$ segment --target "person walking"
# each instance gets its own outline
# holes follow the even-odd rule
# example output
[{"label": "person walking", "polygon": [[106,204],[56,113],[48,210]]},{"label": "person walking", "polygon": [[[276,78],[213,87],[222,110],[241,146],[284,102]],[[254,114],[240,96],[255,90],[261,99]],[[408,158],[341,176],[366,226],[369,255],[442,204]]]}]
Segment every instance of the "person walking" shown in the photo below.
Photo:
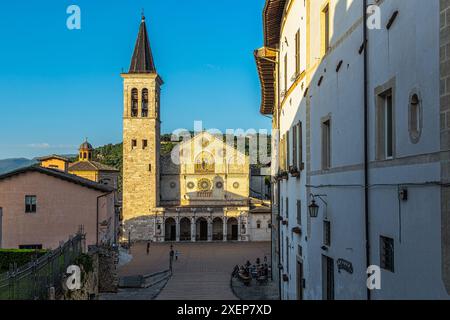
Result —
[{"label": "person walking", "polygon": [[173,269],[173,262],[175,253],[173,249],[173,245],[171,245],[170,248],[170,269],[171,273]]},{"label": "person walking", "polygon": [[175,261],[177,261],[179,256],[179,252],[177,249],[175,252]]},{"label": "person walking", "polygon": [[148,240],[147,245],[146,251],[147,255],[149,255],[150,247],[150,240],[149,242]]}]

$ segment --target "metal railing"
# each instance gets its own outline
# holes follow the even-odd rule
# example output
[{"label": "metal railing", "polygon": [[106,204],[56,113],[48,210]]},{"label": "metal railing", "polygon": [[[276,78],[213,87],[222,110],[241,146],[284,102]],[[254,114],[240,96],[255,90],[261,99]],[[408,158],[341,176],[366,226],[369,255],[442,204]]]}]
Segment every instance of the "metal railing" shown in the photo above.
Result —
[{"label": "metal railing", "polygon": [[18,268],[14,265],[10,265],[10,269],[7,273],[0,274],[0,300],[45,300],[49,298],[49,289],[54,286],[56,293],[62,293],[62,278],[65,274],[68,266],[72,265],[77,257],[84,251],[84,245],[85,235],[80,233],[73,237],[56,249],[22,267]]}]

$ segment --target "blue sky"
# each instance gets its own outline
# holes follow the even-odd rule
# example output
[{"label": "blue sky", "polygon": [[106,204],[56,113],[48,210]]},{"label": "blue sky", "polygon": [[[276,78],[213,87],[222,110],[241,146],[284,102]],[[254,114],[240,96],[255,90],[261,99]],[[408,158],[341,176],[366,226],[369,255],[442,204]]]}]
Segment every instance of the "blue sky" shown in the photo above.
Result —
[{"label": "blue sky", "polygon": [[[202,120],[205,128],[231,129],[270,128],[270,120],[259,114],[260,90],[252,51],[262,45],[262,11],[265,0],[164,0],[108,0],[43,0],[26,2],[5,2],[0,13],[0,120],[0,158],[25,157],[29,158],[54,153],[76,153],[77,146],[87,137],[94,146],[120,142],[122,135],[122,112],[123,108],[121,71],[128,69],[140,21],[141,8],[145,9],[149,34],[156,66],[165,83],[162,95],[162,131],[167,134],[178,128],[193,129],[194,120]],[[81,9],[81,30],[67,30],[67,6],[77,4]]]}]

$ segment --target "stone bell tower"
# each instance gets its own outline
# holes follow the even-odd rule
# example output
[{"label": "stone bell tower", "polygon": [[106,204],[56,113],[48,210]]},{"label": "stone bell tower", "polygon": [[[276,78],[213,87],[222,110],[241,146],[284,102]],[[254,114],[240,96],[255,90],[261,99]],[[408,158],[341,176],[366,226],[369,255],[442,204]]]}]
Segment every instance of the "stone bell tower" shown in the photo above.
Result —
[{"label": "stone bell tower", "polygon": [[124,86],[123,141],[123,205],[124,235],[125,239],[130,235],[132,240],[148,240],[153,232],[150,214],[159,204],[159,191],[160,133],[160,86],[164,83],[156,72],[146,26],[145,19],[143,15],[129,71],[128,73],[121,74]]}]

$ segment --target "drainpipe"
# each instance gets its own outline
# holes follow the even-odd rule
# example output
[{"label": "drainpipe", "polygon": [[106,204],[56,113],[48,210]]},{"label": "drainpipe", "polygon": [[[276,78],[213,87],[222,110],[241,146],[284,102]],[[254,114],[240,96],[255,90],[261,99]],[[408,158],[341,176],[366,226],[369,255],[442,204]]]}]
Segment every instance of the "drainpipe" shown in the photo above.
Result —
[{"label": "drainpipe", "polygon": [[[367,7],[368,3],[367,0],[363,0],[363,20],[364,66],[364,200],[365,222],[365,239],[366,259],[366,263],[367,269],[370,265],[370,228],[369,221],[370,217],[369,212],[369,161],[368,138],[368,126],[369,122],[368,103],[368,43],[367,14]],[[367,300],[371,300],[371,292],[369,288],[367,288]]]},{"label": "drainpipe", "polygon": [[[277,178],[277,210],[278,214],[277,219],[278,224],[277,231],[277,236],[278,244],[277,242],[278,252],[278,267],[277,265],[279,276],[278,274],[279,294],[279,300],[282,300],[282,271],[279,267],[281,264],[281,220],[278,218],[281,214],[280,207],[281,209],[280,197],[281,199],[281,182]],[[277,120],[277,124],[276,128],[278,133],[277,142],[277,151],[279,151],[280,141],[280,107],[281,107],[279,98],[281,93],[280,90],[280,63],[279,65],[280,57],[280,52],[281,51],[277,50],[276,59],[277,63],[275,64],[276,68],[276,78],[277,76],[276,85],[276,104]],[[280,165],[279,157],[278,156],[277,167],[277,172],[279,171]]]},{"label": "drainpipe", "polygon": [[[113,192],[108,192],[110,193],[103,194],[97,197],[96,217],[96,246],[99,246],[99,200],[102,198],[107,196],[111,194]],[[114,214],[115,216],[115,213]]]}]

